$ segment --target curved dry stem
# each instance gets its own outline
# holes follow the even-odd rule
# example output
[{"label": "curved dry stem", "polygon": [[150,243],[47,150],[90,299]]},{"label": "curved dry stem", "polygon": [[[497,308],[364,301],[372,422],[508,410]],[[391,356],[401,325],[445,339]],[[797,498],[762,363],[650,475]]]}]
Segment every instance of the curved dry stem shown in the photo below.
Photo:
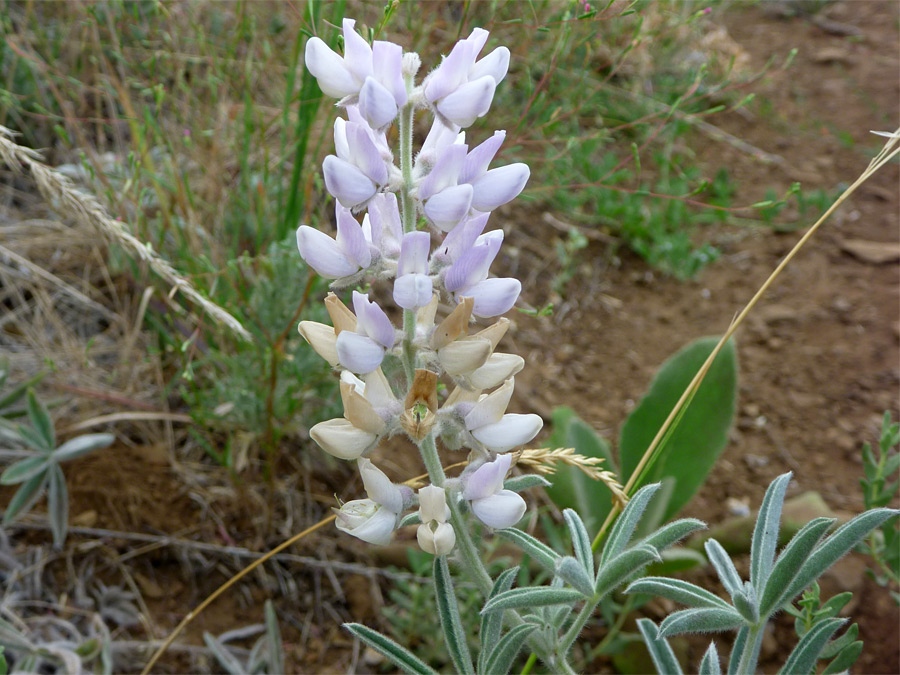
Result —
[{"label": "curved dry stem", "polygon": [[[807,231],[777,266],[734,320],[678,400],[632,473],[625,486],[626,493],[630,494],[635,487],[643,470],[659,451],[661,441],[665,436],[685,405],[696,392],[713,362],[725,344],[757,303],[795,256],[819,228],[841,204],[853,194],[855,190],[883,166],[900,153],[900,128],[892,134],[883,149],[870,163],[867,168],[856,180]],[[597,550],[600,542],[622,508],[616,502],[592,543],[593,550]]]}]

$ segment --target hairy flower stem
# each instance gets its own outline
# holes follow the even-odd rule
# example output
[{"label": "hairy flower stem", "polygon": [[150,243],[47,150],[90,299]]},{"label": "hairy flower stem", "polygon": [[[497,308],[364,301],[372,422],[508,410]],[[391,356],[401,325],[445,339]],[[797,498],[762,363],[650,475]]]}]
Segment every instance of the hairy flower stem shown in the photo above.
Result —
[{"label": "hairy flower stem", "polygon": [[[411,100],[400,111],[398,124],[400,159],[400,167],[403,180],[403,184],[400,191],[402,229],[405,234],[416,230],[416,214],[415,203],[411,193],[413,185],[412,164],[412,152],[414,105]],[[410,310],[404,310],[403,319],[404,341],[402,347],[402,360],[408,386],[412,385],[415,368],[415,352],[412,344],[415,336],[415,312]],[[408,93],[413,86],[412,75],[404,78]]]},{"label": "hairy flower stem", "polygon": [[764,621],[757,625],[751,627],[740,658],[737,669],[737,674],[747,674],[756,672],[756,668],[766,622]]}]

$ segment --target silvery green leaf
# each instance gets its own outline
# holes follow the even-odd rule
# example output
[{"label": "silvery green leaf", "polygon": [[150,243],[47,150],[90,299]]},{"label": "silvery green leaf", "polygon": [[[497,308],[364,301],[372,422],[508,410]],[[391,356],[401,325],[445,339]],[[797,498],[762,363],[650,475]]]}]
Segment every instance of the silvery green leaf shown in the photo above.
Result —
[{"label": "silvery green leaf", "polygon": [[621,553],[601,566],[598,572],[595,587],[595,597],[601,598],[641,571],[648,563],[661,561],[659,553],[654,547],[643,544],[639,544]]},{"label": "silvery green leaf", "polygon": [[234,655],[232,655],[222,643],[218,639],[208,632],[203,632],[203,638],[207,647],[212,653],[222,668],[230,675],[243,675],[245,671],[243,666]]},{"label": "silvery green leaf", "polygon": [[635,581],[626,589],[625,593],[644,593],[669,599],[691,607],[708,607],[728,610],[732,607],[724,600],[703,588],[692,583],[678,579],[665,577],[647,577]]},{"label": "silvery green leaf", "polygon": [[6,357],[2,357],[0,360],[0,386],[4,385],[8,377],[9,371],[9,359]]},{"label": "silvery green leaf", "polygon": [[[478,659],[477,666],[478,672],[485,672],[484,666],[491,646],[498,643],[502,627],[502,612],[482,612],[480,635],[481,649]],[[509,590],[519,570],[518,565],[501,573],[497,578],[487,599],[493,598],[501,593]]]},{"label": "silvery green leaf", "polygon": [[594,560],[590,537],[588,535],[584,523],[578,514],[573,509],[566,509],[562,512],[569,530],[576,558],[581,564],[590,579],[594,578]]},{"label": "silvery green leaf", "polygon": [[64,474],[59,464],[53,464],[49,470],[48,501],[48,513],[55,546],[60,547],[64,544],[66,538],[68,522],[68,494]]},{"label": "silvery green leaf", "polygon": [[47,468],[48,460],[47,455],[39,455],[26,458],[18,461],[6,468],[0,476],[0,484],[5,485],[11,485],[21,483],[27,480]]},{"label": "silvery green leaf", "polygon": [[46,373],[39,373],[39,374],[20,384],[15,387],[8,393],[0,398],[0,411],[15,404],[24,397],[28,389],[37,383],[45,377]]},{"label": "silvery green leaf", "polygon": [[570,556],[561,557],[557,562],[556,574],[562,579],[580,592],[588,599],[594,594],[593,579],[588,574],[581,562]]},{"label": "silvery green leaf", "polygon": [[777,559],[765,586],[760,603],[760,612],[762,616],[769,617],[790,599],[785,596],[789,589],[792,582],[822,537],[834,522],[834,519],[820,517],[808,522],[791,540],[783,550]]},{"label": "silvery green leaf", "polygon": [[103,675],[113,675],[112,639],[108,628],[99,615],[95,615],[96,619],[93,623],[96,625],[100,633],[100,640],[101,644],[100,659],[101,671]]},{"label": "silvery green leaf", "polygon": [[26,445],[39,452],[45,454],[49,454],[53,449],[52,447],[48,448],[44,437],[37,431],[33,428],[19,425],[16,429],[18,436]]},{"label": "silvery green leaf", "polygon": [[855,664],[863,649],[864,643],[861,641],[855,641],[845,647],[824,669],[822,675],[835,675],[839,673],[846,673]]},{"label": "silvery green leaf", "polygon": [[707,525],[702,521],[692,518],[686,518],[674,521],[663,526],[643,539],[641,543],[651,545],[661,551],[675,544],[694,532],[702,529],[706,529]]},{"label": "silvery green leaf", "polygon": [[103,433],[99,434],[86,434],[69,440],[64,443],[52,453],[53,459],[58,462],[67,461],[78,457],[95,450],[107,447],[113,443],[116,437],[112,434]]},{"label": "silvery green leaf", "polygon": [[266,640],[268,659],[268,671],[271,673],[285,673],[284,658],[283,644],[276,613],[271,600],[266,600],[264,608],[266,631]]},{"label": "silvery green leaf", "polygon": [[405,672],[414,675],[437,675],[435,671],[402,646],[389,638],[361,624],[353,623],[344,623],[344,627],[352,633],[355,637],[387,658]]},{"label": "silvery green leaf", "polygon": [[418,509],[408,514],[402,518],[398,527],[404,527],[404,526],[421,524],[421,520],[418,513]]},{"label": "silvery green leaf", "polygon": [[749,624],[756,624],[759,619],[759,612],[755,589],[750,582],[745,582],[742,589],[740,589],[734,594],[733,598],[734,607]]},{"label": "silvery green leaf", "polygon": [[898,513],[897,510],[881,508],[871,510],[857,516],[840,527],[830,536],[817,546],[797,574],[784,596],[785,601],[792,599],[861,541],[873,530]]},{"label": "silvery green leaf", "polygon": [[660,626],[660,635],[667,637],[683,633],[721,632],[736,629],[744,625],[744,621],[740,614],[734,609],[706,608],[694,608],[679,611],[667,616]]},{"label": "silvery green leaf", "polygon": [[566,588],[543,587],[527,587],[513,589],[499,594],[488,601],[482,610],[483,613],[499,610],[512,609],[524,609],[564,604],[572,604],[584,599],[582,595],[578,590]]},{"label": "silvery green leaf", "polygon": [[715,539],[710,539],[705,542],[704,548],[710,561],[713,565],[724,587],[732,597],[742,589],[743,583],[732,561],[727,553],[721,545]]},{"label": "silvery green leaf", "polygon": [[47,450],[52,451],[55,447],[55,432],[52,420],[46,407],[35,395],[33,389],[29,389],[27,395],[27,401],[26,408],[29,419],[34,428],[38,433],[43,443],[43,448]]},{"label": "silvery green leaf", "polygon": [[0,617],[0,643],[12,649],[32,652],[36,650],[37,646],[33,643],[14,625]]},{"label": "silvery green leaf", "polygon": [[844,633],[844,634],[828,643],[823,649],[820,656],[821,659],[830,659],[836,656],[845,648],[851,644],[857,639],[859,632],[859,628],[858,624],[854,623]]},{"label": "silvery green leaf", "polygon": [[535,487],[547,487],[551,485],[549,481],[540,475],[534,474],[528,474],[526,475],[516,476],[506,479],[503,488],[517,493]]},{"label": "silvery green leaf", "polygon": [[6,659],[4,655],[5,648],[0,644],[0,675],[8,675],[8,665]]},{"label": "silvery green leaf", "polygon": [[474,675],[474,669],[468,647],[465,633],[461,620],[458,603],[453,587],[446,556],[440,555],[434,558],[433,572],[436,600],[445,643],[458,673],[463,673],[467,675]]},{"label": "silvery green leaf", "polygon": [[659,635],[659,630],[653,621],[645,618],[637,619],[638,627],[658,672],[667,675],[681,675],[682,671],[679,663],[667,641]]},{"label": "silvery green leaf", "polygon": [[11,500],[6,509],[3,520],[3,524],[7,524],[13,521],[17,516],[27,512],[35,504],[42,494],[47,482],[49,471],[45,470],[33,476],[20,487]]},{"label": "silvery green leaf", "polygon": [[561,556],[546,545],[530,535],[521,530],[514,528],[504,528],[496,531],[497,534],[508,539],[518,546],[525,553],[537,562],[549,572],[555,573],[556,562]]},{"label": "silvery green leaf", "polygon": [[729,660],[727,671],[728,675],[737,675],[737,670],[741,656],[748,639],[750,630],[748,626],[742,626],[738,632],[733,645]]},{"label": "silvery green leaf", "polygon": [[721,666],[715,643],[713,640],[705,653],[699,668],[699,675],[721,675]]},{"label": "silvery green leaf", "polygon": [[526,623],[514,627],[496,643],[487,660],[485,667],[482,672],[494,675],[504,675],[509,672],[518,654],[525,642],[536,629],[534,625]]},{"label": "silvery green leaf", "polygon": [[848,620],[831,618],[816,623],[797,645],[778,674],[795,675],[799,673],[813,673],[820,653],[831,636]]},{"label": "silvery green leaf", "polygon": [[652,497],[660,487],[660,483],[654,483],[643,487],[631,498],[621,514],[616,521],[602,550],[599,563],[601,567],[624,550],[631,538],[635,529]]},{"label": "silvery green leaf", "polygon": [[758,514],[751,542],[751,555],[750,580],[756,588],[758,593],[762,592],[772,568],[779,535],[781,513],[786,489],[792,474],[788,472],[775,478],[768,488]]}]

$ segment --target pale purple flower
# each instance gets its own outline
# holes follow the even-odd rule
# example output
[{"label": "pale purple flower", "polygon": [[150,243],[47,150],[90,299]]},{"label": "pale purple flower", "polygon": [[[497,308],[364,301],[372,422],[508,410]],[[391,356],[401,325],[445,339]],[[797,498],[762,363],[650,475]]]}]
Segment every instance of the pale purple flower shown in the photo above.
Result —
[{"label": "pale purple flower", "polygon": [[379,187],[385,184],[388,178],[388,171],[383,157],[372,137],[370,130],[363,124],[338,118],[335,122],[334,129],[335,146],[337,155],[329,155],[324,159],[323,170],[327,190],[346,208],[358,208],[370,200],[376,193]]},{"label": "pale purple flower", "polygon": [[459,178],[459,183],[467,183],[473,185],[473,195],[472,208],[482,212],[488,212],[510,201],[520,194],[530,175],[529,167],[521,162],[490,170],[487,168],[495,156],[506,135],[506,131],[496,131],[491,137],[477,146],[468,153]]},{"label": "pale purple flower", "polygon": [[301,256],[317,273],[326,278],[339,278],[353,274],[360,269],[368,268],[372,260],[370,243],[363,229],[353,216],[349,210],[337,204],[336,209],[337,235],[335,239],[315,229],[305,225],[300,226],[297,231],[297,243]]},{"label": "pale purple flower", "polygon": [[522,517],[526,509],[525,501],[517,493],[503,488],[504,480],[511,464],[511,454],[500,454],[494,461],[484,463],[473,472],[464,478],[463,498],[471,503],[472,511],[477,518],[487,525],[494,528],[506,528],[515,525]]},{"label": "pale purple flower", "polygon": [[[521,290],[521,283],[513,278],[488,279],[489,268],[498,252],[503,239],[503,230],[494,230],[478,236],[469,248],[460,252],[454,261],[443,274],[444,287],[458,299],[471,296],[475,302],[472,314],[484,318],[496,316],[504,313],[512,307],[517,299]],[[481,222],[476,220],[470,232],[462,231],[458,239],[451,242],[460,249],[470,240],[475,228],[484,226]]]},{"label": "pale purple flower", "polygon": [[383,545],[389,543],[392,532],[396,528],[409,488],[395,485],[369,459],[361,458],[357,461],[368,498],[347,502],[339,509],[335,509],[336,525],[338,529],[369,543]]},{"label": "pale purple flower", "polygon": [[356,331],[343,330],[337,337],[335,345],[340,364],[351,372],[365,374],[373,371],[380,366],[386,350],[393,346],[395,339],[395,330],[385,312],[374,302],[369,300],[367,295],[353,291],[353,304],[357,322]]},{"label": "pale purple flower", "polygon": [[389,259],[397,259],[400,253],[402,234],[402,227],[397,196],[393,193],[378,193],[369,203],[367,212],[364,217],[362,227],[367,238],[382,255]]},{"label": "pale purple flower", "polygon": [[463,127],[471,125],[475,119],[484,115],[490,107],[496,86],[506,75],[509,62],[509,50],[501,46],[480,60],[476,60],[488,37],[488,32],[480,28],[475,28],[469,37],[458,42],[436,70],[429,75],[424,84],[424,93],[426,100],[434,105],[439,115],[450,123]]},{"label": "pale purple flower", "polygon": [[406,104],[408,98],[402,75],[402,50],[400,46],[389,42],[377,41],[371,46],[354,30],[355,20],[344,19],[342,25],[344,38],[345,54],[341,57],[329,48],[326,43],[317,37],[310,38],[306,44],[305,59],[307,68],[316,78],[324,94],[338,98],[357,97],[361,114],[369,126],[376,129],[386,126],[396,117],[401,107]]},{"label": "pale purple flower", "polygon": [[414,231],[404,235],[402,240],[396,278],[394,282],[393,297],[396,303],[402,308],[411,310],[426,306],[431,302],[433,291],[432,281],[428,273],[428,257],[430,250],[430,235],[423,231]]},{"label": "pale purple flower", "polygon": [[532,440],[542,428],[543,422],[539,415],[533,414],[506,414],[505,412],[514,389],[514,381],[511,377],[500,387],[490,394],[479,399],[464,416],[465,427],[474,438],[490,450],[496,452],[504,452]]}]

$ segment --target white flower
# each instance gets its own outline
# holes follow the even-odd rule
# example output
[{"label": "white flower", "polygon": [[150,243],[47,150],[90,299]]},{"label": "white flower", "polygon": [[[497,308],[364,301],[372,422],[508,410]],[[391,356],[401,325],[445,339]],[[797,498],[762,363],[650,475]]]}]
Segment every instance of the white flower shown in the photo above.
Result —
[{"label": "white flower", "polygon": [[479,520],[492,528],[503,528],[510,527],[518,522],[524,514],[526,505],[521,496],[514,492],[503,488],[504,480],[510,467],[511,459],[510,454],[501,454],[494,461],[483,464],[464,479],[465,483],[463,498],[471,502],[472,511]]},{"label": "white flower", "polygon": [[446,495],[444,489],[433,485],[429,485],[420,489],[418,493],[419,499],[419,516],[422,523],[417,530],[417,539],[420,546],[423,550],[434,555],[446,555],[454,548],[456,537],[453,526],[446,522],[450,515],[449,508],[446,503]]},{"label": "white flower", "polygon": [[335,509],[337,528],[342,531],[372,544],[383,545],[389,543],[391,535],[397,524],[405,499],[404,488],[393,484],[369,459],[361,458],[358,462],[361,475],[368,498],[347,502],[339,509]]}]

